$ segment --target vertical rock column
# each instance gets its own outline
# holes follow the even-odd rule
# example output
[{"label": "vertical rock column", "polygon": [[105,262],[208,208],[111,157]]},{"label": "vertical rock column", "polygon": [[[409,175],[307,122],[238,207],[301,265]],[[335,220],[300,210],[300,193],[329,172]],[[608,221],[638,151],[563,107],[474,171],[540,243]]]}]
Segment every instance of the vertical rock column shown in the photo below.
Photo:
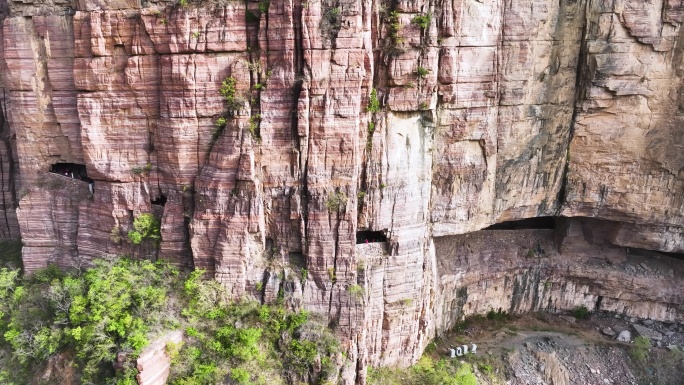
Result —
[{"label": "vertical rock column", "polygon": [[[305,306],[327,315],[330,324],[345,342],[345,349],[355,361],[359,335],[362,331],[359,322],[363,316],[363,304],[348,291],[356,282],[357,271],[354,253],[356,222],[358,174],[361,162],[359,129],[366,120],[359,117],[364,114],[363,95],[367,93],[370,47],[365,45],[369,26],[367,21],[371,11],[360,2],[345,1],[338,4],[324,1],[311,3],[303,9],[302,19],[303,31],[303,57],[307,76],[300,99],[298,129],[306,143],[301,150],[306,152],[302,165],[306,197],[306,245],[305,254],[308,260],[308,269],[312,280],[305,288]],[[342,377],[354,377],[356,367],[351,367]]]},{"label": "vertical rock column", "polygon": [[152,44],[144,32],[139,17],[129,17],[124,11],[107,10],[100,12],[77,12],[74,17],[75,53],[74,73],[78,90],[78,113],[81,123],[81,136],[88,175],[95,181],[93,199],[85,204],[80,213],[78,240],[80,256],[91,259],[108,255],[131,255],[148,258],[151,250],[131,245],[126,236],[136,216],[152,212],[151,200],[156,194],[157,165],[153,142],[159,116],[158,63]]},{"label": "vertical rock column", "polygon": [[567,179],[567,194],[562,213],[567,216],[590,216],[625,222],[615,240],[629,246],[680,252],[684,250],[683,228],[684,224],[684,153],[682,149],[683,126],[682,71],[684,67],[682,20],[682,5],[675,2],[651,3],[618,0],[610,3],[592,3],[588,12],[593,23],[586,36],[586,60],[582,67],[584,92],[580,96],[574,129],[575,133],[570,148],[570,163]]},{"label": "vertical rock column", "polygon": [[5,19],[3,25],[4,62],[3,81],[7,119],[16,138],[16,147],[22,179],[17,215],[24,243],[23,256],[26,270],[31,271],[44,266],[50,262],[66,267],[74,264],[77,257],[76,239],[79,203],[87,196],[81,193],[84,187],[53,178],[47,178],[45,174],[53,163],[62,162],[83,163],[79,122],[76,110],[76,92],[72,70],[74,53],[72,19],[62,16],[36,16]]}]

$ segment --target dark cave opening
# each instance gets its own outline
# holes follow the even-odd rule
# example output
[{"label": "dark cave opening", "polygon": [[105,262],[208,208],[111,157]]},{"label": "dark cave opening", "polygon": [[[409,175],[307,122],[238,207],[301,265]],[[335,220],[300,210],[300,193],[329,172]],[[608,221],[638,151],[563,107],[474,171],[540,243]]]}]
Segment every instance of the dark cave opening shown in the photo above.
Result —
[{"label": "dark cave opening", "polygon": [[603,300],[603,296],[598,296],[595,306],[594,312],[597,312],[601,310],[601,305]]},{"label": "dark cave opening", "polygon": [[69,163],[56,163],[51,166],[50,171],[52,173],[61,175],[75,179],[78,179],[86,181],[90,181],[87,175],[86,166],[81,164]]},{"label": "dark cave opening", "polygon": [[167,198],[165,195],[161,194],[159,194],[161,195],[157,198],[151,201],[151,203],[152,205],[165,206],[166,202],[167,202]]},{"label": "dark cave opening", "polygon": [[387,237],[383,231],[357,231],[356,236],[356,244],[371,243],[376,243],[387,242]]},{"label": "dark cave opening", "polygon": [[658,252],[667,256],[675,259],[684,260],[684,253],[666,252],[658,251]]},{"label": "dark cave opening", "polygon": [[548,229],[555,230],[556,226],[556,218],[550,216],[548,217],[538,217],[519,220],[503,222],[492,225],[483,230],[509,230],[532,229]]}]

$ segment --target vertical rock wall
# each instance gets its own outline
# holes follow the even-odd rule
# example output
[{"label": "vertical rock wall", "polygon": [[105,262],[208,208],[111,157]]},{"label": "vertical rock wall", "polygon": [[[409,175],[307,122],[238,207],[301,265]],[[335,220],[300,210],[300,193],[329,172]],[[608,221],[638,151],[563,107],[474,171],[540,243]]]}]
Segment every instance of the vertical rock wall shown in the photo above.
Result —
[{"label": "vertical rock wall", "polygon": [[[183,8],[172,0],[53,0],[36,3],[11,0],[4,2],[0,59],[2,95],[0,174],[4,218],[0,216],[0,237],[23,237],[25,266],[29,272],[52,262],[68,268],[107,255],[149,256],[204,269],[234,294],[271,302],[283,291],[287,305],[323,314],[341,337],[349,359],[341,378],[363,381],[367,365],[408,365],[418,358],[428,340],[451,326],[460,315],[485,311],[490,304],[514,311],[568,308],[609,296],[595,286],[620,281],[619,274],[597,272],[587,277],[564,262],[586,260],[587,249],[605,259],[614,254],[607,249],[625,247],[680,252],[684,246],[679,98],[681,83],[681,6],[675,1],[568,1],[434,0],[407,1],[313,0],[194,2]],[[606,219],[584,227],[606,229],[601,242],[554,251],[548,234],[477,233],[472,240],[466,234],[503,221],[558,215]],[[611,309],[666,319],[682,319],[671,307],[682,299],[674,294],[604,299]],[[160,217],[162,240],[159,246],[133,246],[126,237],[135,216],[151,211]],[[93,195],[82,182],[65,181],[47,172],[54,163],[84,164],[95,185]],[[385,231],[387,247],[362,249],[354,244],[357,230]],[[538,263],[525,260],[529,242],[542,244],[553,257]],[[235,78],[236,101],[228,112],[220,91],[223,79]],[[566,245],[584,245],[585,238],[566,236]],[[542,277],[552,284],[546,291],[539,287]],[[223,129],[215,123],[222,115],[227,118]],[[453,235],[457,246],[444,248]]]}]

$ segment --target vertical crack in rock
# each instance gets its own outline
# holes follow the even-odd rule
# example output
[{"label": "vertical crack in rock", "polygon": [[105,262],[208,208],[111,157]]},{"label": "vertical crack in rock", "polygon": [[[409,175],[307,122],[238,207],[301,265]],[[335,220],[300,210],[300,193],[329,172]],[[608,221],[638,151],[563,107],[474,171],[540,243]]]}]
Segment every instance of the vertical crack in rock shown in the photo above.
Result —
[{"label": "vertical crack in rock", "polygon": [[[293,66],[295,73],[294,83],[292,87],[291,130],[291,134],[295,144],[297,164],[293,166],[293,174],[298,177],[299,186],[298,191],[300,202],[299,206],[302,225],[300,228],[301,238],[300,248],[304,251],[304,255],[308,255],[305,249],[307,244],[308,234],[308,209],[303,210],[300,208],[307,208],[309,203],[308,178],[308,151],[309,147],[307,143],[308,135],[303,139],[299,131],[302,124],[308,125],[310,123],[300,121],[300,104],[304,104],[304,108],[308,109],[310,105],[302,100],[302,94],[306,77],[304,63],[305,64],[303,42],[303,6],[301,0],[295,0],[294,5],[293,25],[294,31],[294,45]],[[307,259],[306,264],[307,269],[312,269],[309,265],[310,261]],[[309,116],[309,111],[306,111],[306,116]]]},{"label": "vertical crack in rock", "polygon": [[19,233],[14,233],[13,229],[19,226],[14,215],[12,219],[13,224],[10,224],[10,213],[14,213],[16,208],[16,194],[14,182],[15,178],[14,161],[12,158],[11,135],[9,124],[5,119],[7,108],[5,91],[3,88],[2,107],[0,111],[0,139],[4,147],[2,152],[5,152],[0,155],[0,190],[2,193],[2,208],[5,225],[1,238],[4,239],[12,239],[17,237]]},{"label": "vertical crack in rock", "polygon": [[576,122],[578,114],[581,109],[581,101],[583,100],[588,82],[587,44],[587,29],[589,24],[587,12],[588,2],[583,0],[583,11],[579,15],[582,19],[582,30],[579,43],[580,44],[575,73],[575,91],[573,101],[573,112],[570,123],[568,136],[566,144],[566,157],[564,163],[562,179],[562,183],[556,199],[556,208],[554,216],[560,216],[566,197],[571,154],[570,153],[570,145],[573,141]]}]

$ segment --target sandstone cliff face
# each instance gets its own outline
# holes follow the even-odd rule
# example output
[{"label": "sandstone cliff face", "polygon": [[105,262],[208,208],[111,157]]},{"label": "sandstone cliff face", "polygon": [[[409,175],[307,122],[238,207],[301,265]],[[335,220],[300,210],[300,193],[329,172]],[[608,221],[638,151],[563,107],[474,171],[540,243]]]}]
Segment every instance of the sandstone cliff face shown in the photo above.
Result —
[{"label": "sandstone cliff face", "polygon": [[[289,305],[325,314],[342,339],[350,361],[341,375],[345,381],[363,381],[367,365],[406,365],[418,358],[429,339],[451,327],[460,316],[499,307],[513,311],[569,309],[582,304],[639,316],[682,321],[681,266],[659,255],[673,271],[630,278],[630,249],[684,252],[684,187],[680,90],[682,81],[681,3],[674,1],[501,1],[497,0],[335,1],[191,1],[183,8],[171,0],[0,0],[3,17],[1,58],[2,114],[0,157],[1,204],[0,237],[24,239],[24,265],[30,271],[52,262],[68,268],[105,255],[147,255],[204,269],[237,295],[269,301],[283,288]],[[131,245],[125,238],[135,216],[152,211],[162,219],[162,241],[158,249]],[[479,230],[499,222],[558,215],[575,217],[552,233],[540,230]],[[227,111],[218,89],[231,75],[242,104],[221,132],[214,122]],[[95,185],[91,195],[86,183],[47,173],[55,163],[84,164]],[[386,231],[387,246],[354,245],[357,231]],[[380,109],[367,110],[376,94]],[[362,297],[352,293],[355,285],[364,288]]]}]

